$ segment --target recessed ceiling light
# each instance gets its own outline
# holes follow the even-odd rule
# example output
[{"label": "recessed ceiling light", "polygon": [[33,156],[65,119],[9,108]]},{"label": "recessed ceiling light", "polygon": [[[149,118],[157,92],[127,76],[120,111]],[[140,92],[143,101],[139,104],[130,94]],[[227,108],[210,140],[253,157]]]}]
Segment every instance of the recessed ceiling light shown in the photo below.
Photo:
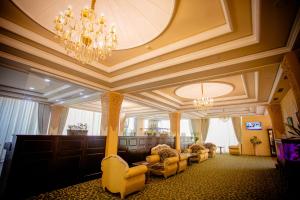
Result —
[{"label": "recessed ceiling light", "polygon": [[34,90],[36,88],[32,87],[29,87],[30,90]]},{"label": "recessed ceiling light", "polygon": [[81,97],[84,93],[82,92],[81,92],[79,93]]},{"label": "recessed ceiling light", "polygon": [[57,99],[54,101],[58,102],[60,100]]},{"label": "recessed ceiling light", "polygon": [[50,82],[52,80],[45,78],[44,81],[46,82]]},{"label": "recessed ceiling light", "polygon": [[81,98],[88,98],[89,96],[90,95],[86,95]]}]

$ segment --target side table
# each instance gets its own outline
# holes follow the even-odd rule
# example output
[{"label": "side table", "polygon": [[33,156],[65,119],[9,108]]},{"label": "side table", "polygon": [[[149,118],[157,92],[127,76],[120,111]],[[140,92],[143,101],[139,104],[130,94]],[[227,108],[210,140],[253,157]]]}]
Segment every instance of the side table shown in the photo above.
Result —
[{"label": "side table", "polygon": [[222,153],[222,148],[224,148],[224,146],[216,146],[219,148],[220,152],[221,155]]}]

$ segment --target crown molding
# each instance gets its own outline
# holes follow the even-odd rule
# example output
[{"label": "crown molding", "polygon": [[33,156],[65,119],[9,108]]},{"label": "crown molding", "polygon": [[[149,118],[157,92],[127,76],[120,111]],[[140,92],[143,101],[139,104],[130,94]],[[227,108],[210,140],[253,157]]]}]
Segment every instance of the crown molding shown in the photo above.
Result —
[{"label": "crown molding", "polygon": [[268,100],[269,105],[270,104],[275,93],[277,87],[283,74],[283,69],[281,68],[281,64],[277,72],[276,77],[273,84]]},{"label": "crown molding", "polygon": [[123,85],[118,87],[112,88],[113,92],[114,91],[125,89],[130,87],[139,86],[144,84],[148,84],[154,82],[160,81],[177,77],[205,71],[209,70],[216,69],[223,67],[237,64],[247,62],[264,58],[278,55],[283,54],[290,51],[287,47],[281,47],[283,48],[279,48],[267,51],[249,55],[233,59],[210,64],[197,67],[190,69],[185,70],[156,77],[145,80]]},{"label": "crown molding", "polygon": [[54,62],[58,64],[78,72],[86,74],[93,77],[103,79],[101,80],[108,81],[108,77],[101,74],[97,73],[94,71],[86,68],[69,61],[65,60],[64,59],[47,52],[41,50],[24,43],[12,38],[6,36],[2,34],[0,34],[1,42],[6,45],[14,48],[19,49],[25,52],[49,61]]},{"label": "crown molding", "polygon": [[71,82],[75,84],[84,86],[93,89],[100,91],[107,90],[111,89],[110,88],[94,82],[78,77],[56,70],[40,64],[21,58],[17,56],[6,53],[7,52],[0,51],[0,57],[6,58],[7,59],[12,60],[21,64],[26,65],[31,67],[30,70],[31,71],[39,73],[48,75],[65,80]]},{"label": "crown molding", "polygon": [[143,92],[139,94],[141,94],[142,95],[149,98],[153,99],[162,103],[164,103],[174,107],[178,109],[179,107],[180,109],[180,105],[174,103],[165,99],[149,93]]}]

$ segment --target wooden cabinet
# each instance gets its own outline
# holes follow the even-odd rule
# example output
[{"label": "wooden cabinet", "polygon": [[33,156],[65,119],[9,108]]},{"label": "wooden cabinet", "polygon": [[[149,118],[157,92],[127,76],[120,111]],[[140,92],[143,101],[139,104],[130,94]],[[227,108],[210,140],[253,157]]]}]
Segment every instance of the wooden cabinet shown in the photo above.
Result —
[{"label": "wooden cabinet", "polygon": [[100,177],[101,173],[101,161],[104,157],[105,153],[105,141],[106,137],[102,136],[61,136],[39,135],[18,135],[13,138],[11,146],[8,150],[6,156],[1,177],[1,195],[2,199],[18,199],[39,193],[74,184],[93,178]]}]

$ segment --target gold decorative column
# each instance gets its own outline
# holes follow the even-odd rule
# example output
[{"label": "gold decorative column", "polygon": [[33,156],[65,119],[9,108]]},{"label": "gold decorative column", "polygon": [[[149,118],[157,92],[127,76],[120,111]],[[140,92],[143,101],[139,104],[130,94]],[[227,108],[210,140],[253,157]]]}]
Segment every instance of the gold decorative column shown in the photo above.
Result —
[{"label": "gold decorative column", "polygon": [[170,130],[171,134],[176,137],[176,143],[175,141],[176,149],[176,150],[180,151],[180,125],[181,113],[179,112],[171,112],[173,113],[169,113],[170,123]]},{"label": "gold decorative column", "polygon": [[290,53],[286,53],[281,66],[285,74],[287,75],[290,87],[293,89],[294,94],[298,110],[299,110],[300,106],[300,64],[297,56],[295,52],[288,52]]},{"label": "gold decorative column", "polygon": [[283,137],[284,134],[285,136],[285,126],[284,128],[282,113],[280,104],[270,104],[268,107],[268,112],[270,116],[274,133],[274,135],[275,139],[279,139]]},{"label": "gold decorative column", "polygon": [[120,114],[121,107],[124,96],[121,94],[114,92],[106,92],[108,93],[104,93],[101,97],[102,112],[101,125],[101,135],[106,135],[106,143],[105,156],[107,156],[111,154],[117,154],[118,144],[118,134],[119,130]]},{"label": "gold decorative column", "polygon": [[123,134],[125,126],[126,116],[126,114],[125,113],[121,113],[120,116],[120,126],[118,135],[121,136],[125,135]]},{"label": "gold decorative column", "polygon": [[60,105],[54,105],[50,107],[51,111],[51,117],[50,121],[48,134],[51,135],[58,135],[62,134],[62,131],[64,127],[61,127],[65,125],[66,118],[68,113],[68,108]]}]

